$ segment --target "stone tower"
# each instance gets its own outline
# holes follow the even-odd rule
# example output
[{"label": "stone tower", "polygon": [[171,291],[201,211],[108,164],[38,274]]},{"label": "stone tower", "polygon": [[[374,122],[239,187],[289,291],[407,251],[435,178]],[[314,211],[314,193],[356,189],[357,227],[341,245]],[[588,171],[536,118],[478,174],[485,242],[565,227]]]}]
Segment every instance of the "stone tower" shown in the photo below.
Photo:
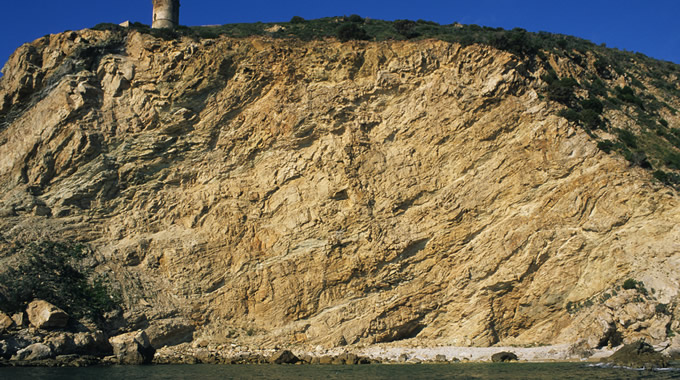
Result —
[{"label": "stone tower", "polygon": [[180,0],[153,0],[153,17],[152,28],[175,28],[179,23],[179,16]]}]

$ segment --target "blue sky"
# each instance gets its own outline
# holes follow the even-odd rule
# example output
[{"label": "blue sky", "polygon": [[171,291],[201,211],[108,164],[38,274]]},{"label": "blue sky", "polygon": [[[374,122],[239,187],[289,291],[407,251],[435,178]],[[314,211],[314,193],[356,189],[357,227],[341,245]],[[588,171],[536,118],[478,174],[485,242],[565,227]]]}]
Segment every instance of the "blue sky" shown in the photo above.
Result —
[{"label": "blue sky", "polygon": [[[638,0],[634,1],[576,0],[567,1],[545,0],[458,0],[442,1],[420,0],[373,0],[342,0],[338,1],[308,0],[297,1],[271,0],[231,1],[223,0],[182,0],[181,23],[185,25],[202,25],[260,21],[265,22],[286,21],[296,14],[308,19],[330,16],[357,14],[366,17],[389,20],[400,19],[423,19],[445,24],[456,22],[506,28],[520,27],[532,31],[546,31],[577,36],[612,47],[639,52],[655,58],[680,63],[680,0]],[[138,21],[149,24],[151,17],[151,0],[41,0],[25,1],[5,0],[0,15],[0,65],[4,65],[9,56],[18,46],[47,34],[89,27],[101,22]]]}]

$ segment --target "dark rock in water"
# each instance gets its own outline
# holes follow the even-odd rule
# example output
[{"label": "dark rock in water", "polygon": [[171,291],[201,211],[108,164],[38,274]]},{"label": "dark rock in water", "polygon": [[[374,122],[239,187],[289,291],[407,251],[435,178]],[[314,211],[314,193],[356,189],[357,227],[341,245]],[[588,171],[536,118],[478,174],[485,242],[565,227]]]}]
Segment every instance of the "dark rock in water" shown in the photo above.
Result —
[{"label": "dark rock in water", "polygon": [[505,362],[516,361],[519,359],[518,358],[514,353],[510,352],[500,352],[492,355],[491,360],[492,358],[492,362],[498,363],[499,362]]},{"label": "dark rock in water", "polygon": [[[220,363],[227,364],[259,364],[274,363],[274,361],[276,354],[273,355],[268,359],[259,354],[249,353],[245,353],[243,354],[231,357],[221,357],[219,360]],[[281,351],[276,353],[278,354],[284,352]]]},{"label": "dark rock in water", "polygon": [[300,360],[291,351],[287,350],[283,350],[277,352],[270,357],[269,362],[273,364],[295,364]]},{"label": "dark rock in water", "polygon": [[331,360],[331,364],[336,365],[343,365],[345,364],[345,360],[342,358],[338,356],[334,356],[332,362]]},{"label": "dark rock in water", "polygon": [[372,360],[370,358],[366,357],[359,357],[357,365],[358,364],[371,364],[372,362]]},{"label": "dark rock in water", "polygon": [[113,349],[114,356],[119,364],[148,364],[152,362],[155,353],[155,349],[151,345],[145,332],[141,331],[137,331],[120,335],[112,338],[109,341]]},{"label": "dark rock in water", "polygon": [[603,359],[604,362],[611,363],[615,365],[637,368],[645,368],[649,369],[658,368],[663,368],[668,366],[668,358],[660,353],[655,351],[653,347],[643,341],[640,341],[625,345],[608,358]]},{"label": "dark rock in water", "polygon": [[55,358],[59,365],[59,366],[72,367],[84,367],[96,365],[100,364],[101,360],[97,357],[89,355],[84,355],[82,356],[74,354],[69,355],[60,355]]},{"label": "dark rock in water", "polygon": [[342,353],[335,358],[332,363],[335,364],[342,364],[353,365],[358,363],[360,358],[356,355],[351,353]]}]

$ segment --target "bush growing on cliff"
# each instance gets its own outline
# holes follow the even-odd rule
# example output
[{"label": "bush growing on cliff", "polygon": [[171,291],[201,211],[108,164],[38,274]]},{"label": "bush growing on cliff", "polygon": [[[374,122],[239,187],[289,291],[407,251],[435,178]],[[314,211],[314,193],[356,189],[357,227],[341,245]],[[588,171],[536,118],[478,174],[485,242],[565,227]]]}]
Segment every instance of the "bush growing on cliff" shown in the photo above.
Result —
[{"label": "bush growing on cliff", "polygon": [[415,30],[417,23],[411,20],[395,20],[393,24],[396,31],[407,39],[410,39],[418,37],[421,34]]},{"label": "bush growing on cliff", "polygon": [[645,296],[649,294],[643,282],[634,280],[635,279],[628,278],[630,279],[625,280],[622,286],[622,288],[628,290],[635,289],[641,294]]},{"label": "bush growing on cliff", "polygon": [[301,24],[305,22],[306,21],[303,17],[299,16],[293,16],[290,21],[291,24]]},{"label": "bush growing on cliff", "polygon": [[623,289],[628,290],[635,289],[637,286],[637,281],[629,278],[625,280],[622,286]]},{"label": "bush growing on cliff", "polygon": [[680,185],[680,175],[670,172],[666,172],[662,170],[656,170],[653,174],[654,178],[667,185],[676,186]]},{"label": "bush growing on cliff", "polygon": [[370,36],[366,32],[365,30],[354,23],[347,23],[340,26],[337,32],[337,36],[340,41],[345,42],[352,40],[369,40]]},{"label": "bush growing on cliff", "polygon": [[557,74],[551,70],[541,78],[548,83],[547,92],[548,98],[571,108],[574,104],[576,100],[574,93],[575,88],[578,87],[578,83],[575,79],[567,77],[563,78],[558,78]]},{"label": "bush growing on cliff", "polygon": [[86,248],[78,244],[50,242],[14,247],[11,257],[15,260],[0,272],[0,309],[9,312],[15,312],[23,310],[26,304],[35,299],[42,299],[60,307],[75,317],[89,316],[95,318],[117,306],[117,300],[111,294],[103,278],[94,276],[89,268],[83,264],[86,254]]},{"label": "bush growing on cliff", "polygon": [[354,23],[362,23],[364,22],[364,18],[363,18],[359,15],[355,14],[351,14],[347,19],[347,21]]},{"label": "bush growing on cliff", "polygon": [[510,31],[498,31],[492,38],[491,45],[501,50],[509,51],[521,57],[525,57],[534,55],[540,50],[531,37],[531,35],[525,30],[520,28],[516,28]]},{"label": "bush growing on cliff", "polygon": [[665,315],[669,315],[671,314],[669,309],[668,304],[660,303],[655,306],[655,312],[658,314]]}]

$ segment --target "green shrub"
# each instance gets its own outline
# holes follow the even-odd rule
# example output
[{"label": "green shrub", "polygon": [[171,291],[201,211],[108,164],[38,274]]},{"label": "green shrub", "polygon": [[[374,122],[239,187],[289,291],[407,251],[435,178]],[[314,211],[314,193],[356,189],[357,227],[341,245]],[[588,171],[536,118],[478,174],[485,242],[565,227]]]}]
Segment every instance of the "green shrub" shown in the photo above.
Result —
[{"label": "green shrub", "polygon": [[603,81],[599,78],[594,78],[588,85],[588,90],[592,97],[593,96],[597,96],[606,97],[608,92],[607,91],[607,87]]},{"label": "green shrub", "polygon": [[644,109],[644,102],[636,95],[634,90],[628,86],[623,87],[616,87],[615,89],[617,94],[617,98],[627,103],[630,103],[638,106]]},{"label": "green shrub", "polygon": [[13,256],[17,261],[0,271],[0,309],[10,312],[16,312],[24,309],[26,304],[35,299],[43,299],[63,309],[76,318],[87,316],[97,319],[105,312],[113,309],[119,302],[110,292],[104,278],[93,275],[91,269],[84,265],[83,261],[87,256],[85,246],[69,243],[44,242],[42,243],[15,247]]},{"label": "green shrub", "polygon": [[559,111],[559,115],[563,117],[572,122],[580,124],[585,127],[589,129],[595,129],[599,127],[603,124],[603,121],[597,112],[590,109],[585,109],[580,111],[570,108]]},{"label": "green shrub", "polygon": [[[578,82],[572,78],[564,78],[556,80],[550,80],[547,90],[549,99],[568,106],[571,107],[576,99],[574,93],[574,89],[578,86]],[[553,79],[552,75],[547,77],[550,79]]]},{"label": "green shrub", "polygon": [[668,181],[668,174],[662,170],[657,170],[653,173],[653,177],[663,183],[667,183]]},{"label": "green shrub", "polygon": [[498,49],[508,51],[518,56],[523,57],[532,56],[536,54],[539,50],[538,46],[535,44],[530,35],[526,30],[520,28],[516,28],[510,31],[506,31],[502,30],[494,34],[490,42],[490,44]]},{"label": "green shrub", "polygon": [[123,27],[117,24],[109,23],[100,23],[91,28],[91,29],[101,31],[120,31],[124,29]]},{"label": "green shrub", "polygon": [[618,129],[617,132],[620,141],[626,146],[630,148],[635,149],[637,148],[637,139],[635,135],[631,132],[628,130],[622,129]]},{"label": "green shrub", "polygon": [[417,25],[416,22],[409,20],[395,20],[393,24],[394,28],[395,28],[396,32],[408,39],[414,38],[420,35],[415,29]]},{"label": "green shrub", "polygon": [[615,146],[615,143],[610,140],[602,140],[604,141],[599,141],[597,144],[598,149],[602,150],[603,151],[608,154],[610,153]]},{"label": "green shrub", "polygon": [[569,108],[567,108],[559,111],[558,115],[568,120],[568,121],[576,123],[580,121],[580,117],[579,112],[573,109]]},{"label": "green shrub", "polygon": [[673,152],[669,152],[665,155],[664,160],[664,162],[669,168],[677,170],[680,170],[680,153]]},{"label": "green shrub", "polygon": [[338,39],[343,42],[354,40],[369,40],[370,36],[366,32],[365,30],[354,23],[347,23],[342,25],[338,28],[337,35]]},{"label": "green shrub", "polygon": [[655,306],[655,311],[657,314],[670,315],[670,311],[667,304],[660,303]]},{"label": "green shrub", "polygon": [[624,157],[633,165],[640,167],[644,169],[651,169],[653,168],[651,164],[648,160],[646,153],[642,151],[631,151],[626,149],[623,152]]},{"label": "green shrub", "polygon": [[625,280],[622,286],[623,289],[628,290],[635,289],[637,286],[637,281],[633,279],[630,278]]},{"label": "green shrub", "polygon": [[290,21],[291,24],[300,24],[305,23],[306,20],[302,17],[298,16],[293,16]]},{"label": "green shrub", "polygon": [[601,119],[600,115],[597,111],[590,109],[584,109],[579,113],[579,117],[584,126],[590,129],[595,129],[599,127],[603,124],[603,120]]},{"label": "green shrub", "polygon": [[364,18],[356,14],[351,14],[347,19],[347,21],[354,23],[362,23],[364,22]]},{"label": "green shrub", "polygon": [[646,88],[642,82],[640,82],[637,78],[633,77],[631,79],[631,84],[636,87],[640,89],[646,89]]},{"label": "green shrub", "polygon": [[602,114],[603,110],[604,110],[604,106],[602,102],[596,98],[590,98],[581,101],[581,107],[586,110],[591,110],[597,113],[598,114]]}]

